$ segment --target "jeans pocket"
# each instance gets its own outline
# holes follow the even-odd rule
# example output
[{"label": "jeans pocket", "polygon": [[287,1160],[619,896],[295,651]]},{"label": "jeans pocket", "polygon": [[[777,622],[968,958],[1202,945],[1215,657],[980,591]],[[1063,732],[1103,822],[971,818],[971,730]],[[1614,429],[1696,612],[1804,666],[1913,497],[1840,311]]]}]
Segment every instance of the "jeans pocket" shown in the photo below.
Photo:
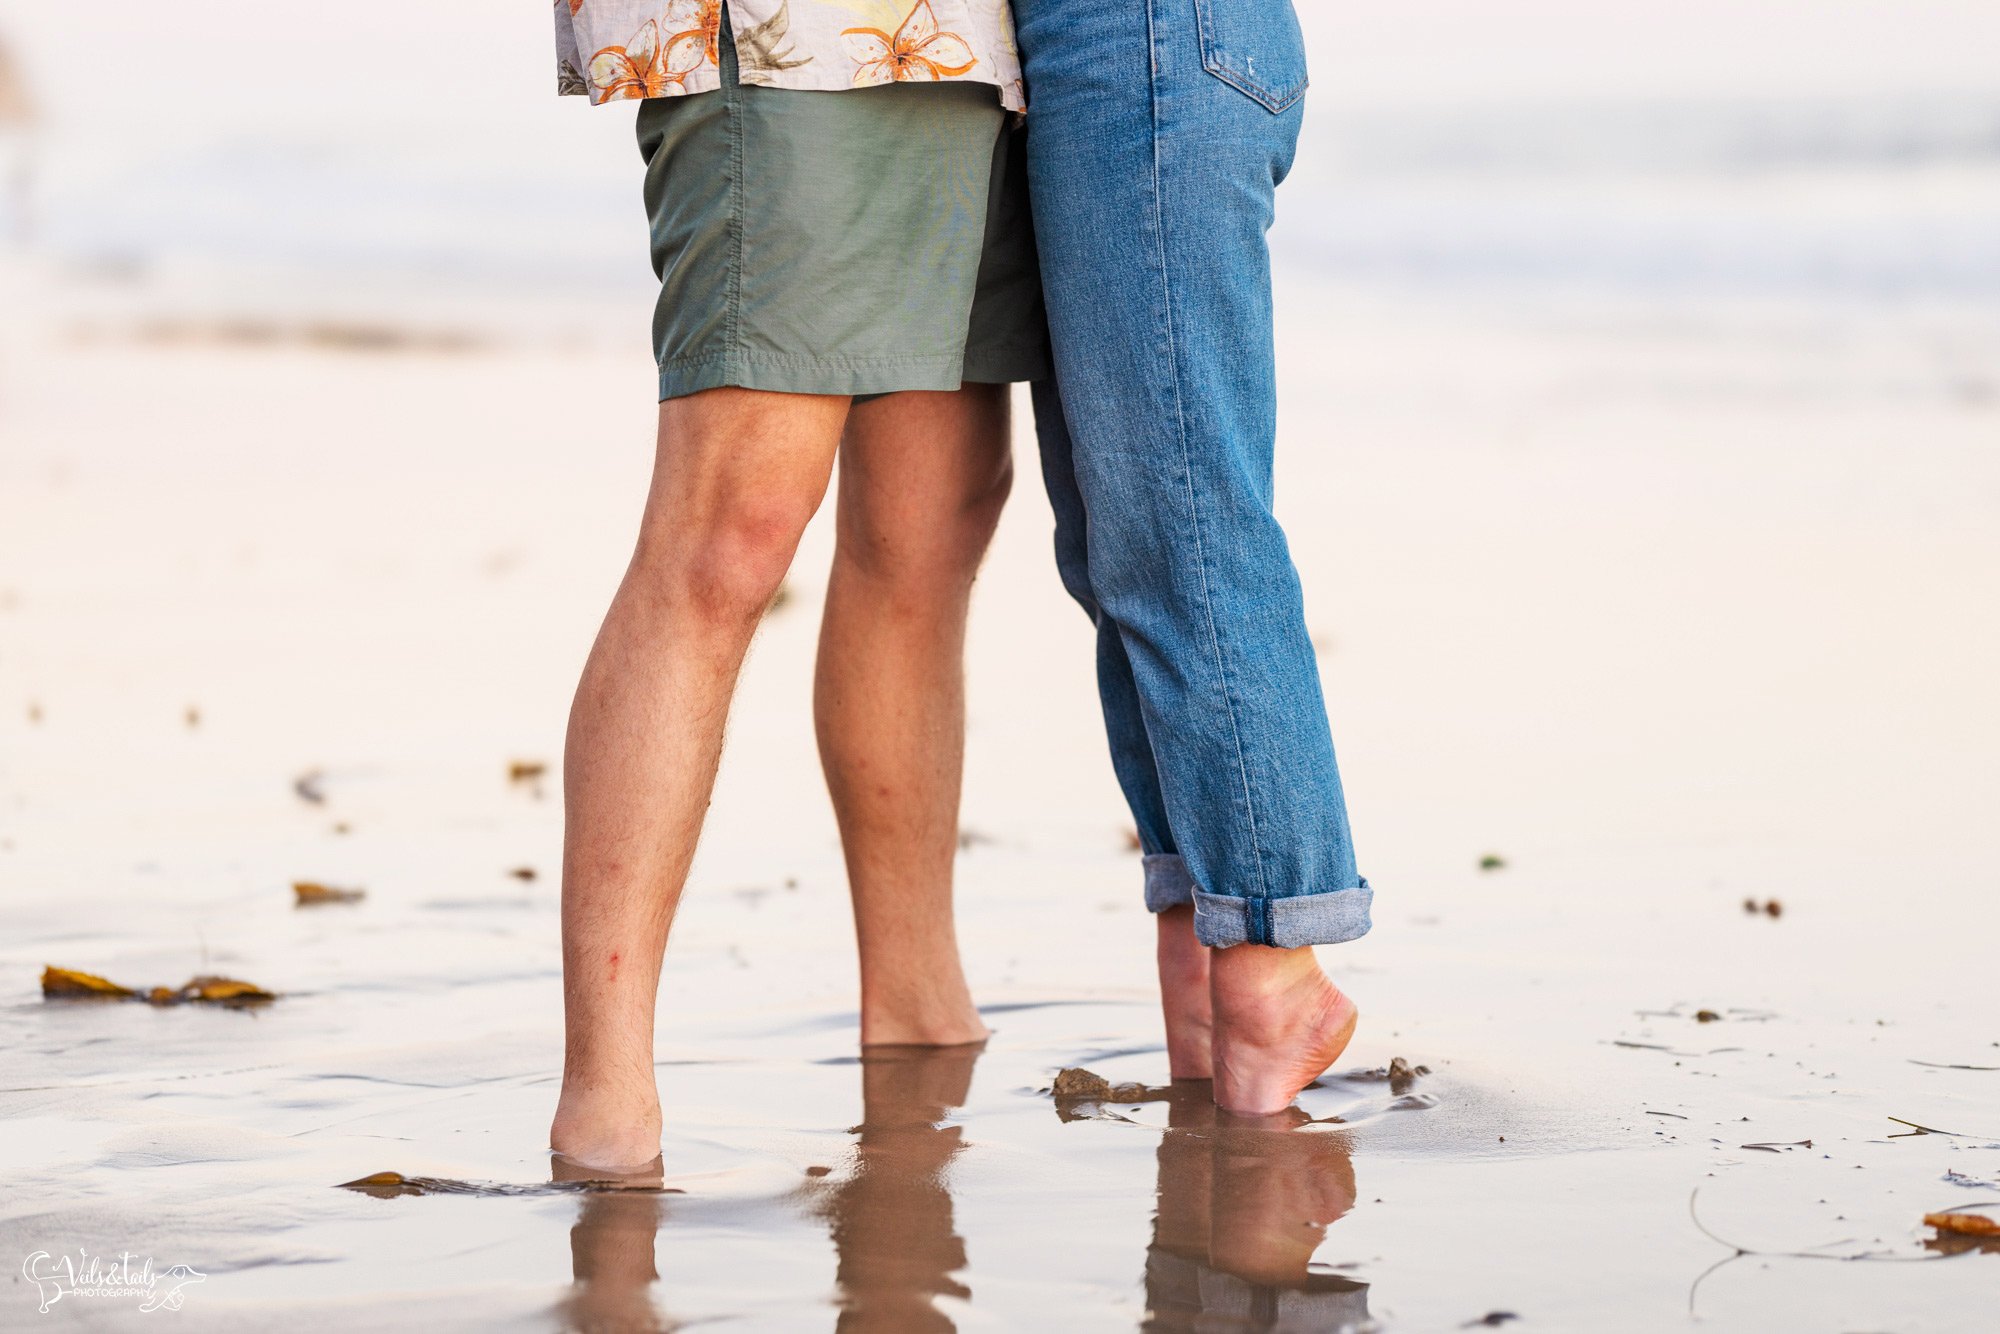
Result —
[{"label": "jeans pocket", "polygon": [[1194,0],[1204,67],[1209,73],[1240,91],[1275,114],[1287,110],[1305,93],[1308,82],[1303,36],[1291,0]]}]

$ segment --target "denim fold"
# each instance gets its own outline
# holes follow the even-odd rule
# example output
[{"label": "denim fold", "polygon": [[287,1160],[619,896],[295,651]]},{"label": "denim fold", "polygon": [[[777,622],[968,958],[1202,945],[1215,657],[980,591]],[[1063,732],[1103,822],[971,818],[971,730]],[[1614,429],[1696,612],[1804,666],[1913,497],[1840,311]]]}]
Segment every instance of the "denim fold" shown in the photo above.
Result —
[{"label": "denim fold", "polygon": [[1353,888],[1280,898],[1248,898],[1195,891],[1194,897],[1196,934],[1201,943],[1216,949],[1251,943],[1284,948],[1343,943],[1367,934],[1371,926],[1372,890],[1364,878]]},{"label": "denim fold", "polygon": [[1155,913],[1194,903],[1197,890],[1184,858],[1177,854],[1146,854],[1142,860],[1144,871],[1144,897],[1147,910]]}]

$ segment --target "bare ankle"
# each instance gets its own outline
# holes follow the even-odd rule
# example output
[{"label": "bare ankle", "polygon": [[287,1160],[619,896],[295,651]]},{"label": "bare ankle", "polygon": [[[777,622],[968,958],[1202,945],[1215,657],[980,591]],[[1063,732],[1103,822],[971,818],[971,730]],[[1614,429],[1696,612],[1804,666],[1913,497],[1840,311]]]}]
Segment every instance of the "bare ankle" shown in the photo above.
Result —
[{"label": "bare ankle", "polygon": [[1157,947],[1156,954],[1170,1076],[1175,1079],[1206,1079],[1212,1076],[1211,1038],[1213,1018],[1210,991],[1211,950],[1202,945],[1195,934],[1192,907],[1183,905],[1160,912],[1156,918]]},{"label": "bare ankle", "polygon": [[627,1084],[614,1088],[573,1084],[566,1079],[549,1132],[550,1148],[577,1163],[596,1168],[627,1169],[650,1162],[659,1156],[662,1121],[657,1091],[650,1083],[643,1087]]},{"label": "bare ankle", "polygon": [[1281,948],[1244,944],[1212,952],[1211,977],[1218,1004],[1228,1003],[1254,1006],[1262,1002],[1281,1003],[1299,992],[1317,990],[1327,979],[1311,947]]}]

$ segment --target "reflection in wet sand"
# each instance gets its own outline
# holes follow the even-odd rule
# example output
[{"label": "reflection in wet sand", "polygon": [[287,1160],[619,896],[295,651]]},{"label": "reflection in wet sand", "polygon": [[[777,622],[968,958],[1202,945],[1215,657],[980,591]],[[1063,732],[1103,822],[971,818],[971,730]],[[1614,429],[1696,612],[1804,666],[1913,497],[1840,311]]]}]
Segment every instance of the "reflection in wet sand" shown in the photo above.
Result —
[{"label": "reflection in wet sand", "polygon": [[1348,1213],[1356,1201],[1355,1173],[1345,1136],[1317,1127],[1297,1108],[1273,1117],[1239,1118],[1217,1110],[1205,1081],[1183,1081],[1169,1092],[1169,1122],[1158,1149],[1157,1212],[1146,1259],[1147,1331],[1331,1331],[1366,1327],[1368,1284],[1309,1268],[1329,1225]]},{"label": "reflection in wet sand", "polygon": [[[792,1200],[826,1223],[837,1252],[838,1331],[954,1331],[956,1322],[935,1304],[940,1295],[969,1300],[971,1290],[955,1277],[967,1266],[966,1245],[956,1230],[947,1169],[963,1148],[960,1128],[940,1124],[966,1101],[973,1069],[984,1044],[944,1048],[869,1046],[862,1053],[863,1115],[847,1170],[814,1179]],[[571,1234],[573,1288],[557,1310],[565,1330],[653,1333],[680,1327],[656,1303],[656,1240],[674,1190],[663,1190],[663,1162],[607,1183],[601,1170],[574,1165],[555,1154],[552,1183],[585,1190]]]},{"label": "reflection in wet sand", "polygon": [[[652,1291],[659,1279],[655,1256],[656,1238],[666,1210],[666,1199],[659,1191],[662,1165],[658,1159],[651,1168],[628,1178],[633,1189],[592,1190],[582,1194],[578,1217],[570,1232],[573,1276],[573,1289],[557,1309],[564,1329],[586,1334],[659,1334],[678,1328],[680,1323],[657,1308]],[[557,1154],[551,1178],[558,1182],[602,1178],[603,1173],[574,1167]]]},{"label": "reflection in wet sand", "polygon": [[960,1127],[941,1125],[950,1112],[964,1104],[983,1043],[943,1048],[880,1046],[865,1048],[861,1059],[864,1112],[851,1169],[816,1200],[811,1208],[827,1221],[837,1251],[838,1331],[953,1331],[956,1323],[935,1304],[939,1295],[968,1300],[972,1292],[955,1277],[967,1264],[966,1244],[956,1230],[947,1170],[963,1147]]},{"label": "reflection in wet sand", "polygon": [[[1187,1081],[1147,1091],[1168,1107],[1157,1153],[1157,1209],[1145,1260],[1146,1332],[1333,1331],[1368,1328],[1367,1284],[1311,1266],[1328,1228],[1356,1203],[1356,1179],[1347,1136],[1295,1108],[1272,1117],[1235,1117],[1217,1110],[1206,1082]],[[967,1244],[957,1229],[949,1172],[964,1147],[961,1127],[945,1123],[967,1100],[981,1044],[947,1048],[871,1046],[861,1054],[863,1116],[845,1169],[823,1170],[793,1199],[826,1224],[836,1251],[836,1331],[950,1334],[958,1325],[939,1297],[969,1301]],[[558,1311],[566,1329],[665,1332],[678,1324],[655,1304],[657,1234],[668,1209],[659,1163],[606,1189],[599,1172],[569,1167],[557,1156],[555,1183],[590,1182],[571,1233],[574,1286]]]}]

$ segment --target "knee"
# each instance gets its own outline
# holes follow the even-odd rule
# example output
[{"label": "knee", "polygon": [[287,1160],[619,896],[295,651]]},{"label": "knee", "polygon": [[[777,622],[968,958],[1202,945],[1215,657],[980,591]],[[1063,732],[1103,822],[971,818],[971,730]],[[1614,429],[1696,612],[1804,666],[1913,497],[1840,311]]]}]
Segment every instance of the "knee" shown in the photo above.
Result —
[{"label": "knee", "polygon": [[906,511],[892,519],[865,514],[842,529],[841,556],[852,563],[866,578],[919,602],[933,599],[941,590],[961,589],[970,583],[984,557],[1012,488],[1012,462],[1002,457],[990,472],[973,482],[930,513],[919,516]]},{"label": "knee", "polygon": [[991,541],[1012,489],[1014,472],[1011,456],[1002,455],[991,475],[967,493],[952,520],[947,538],[949,553],[968,574],[978,567]]},{"label": "knee", "polygon": [[635,562],[643,577],[661,594],[705,620],[720,622],[756,621],[764,613],[782,583],[812,511],[808,506],[765,498],[749,498],[725,503],[702,516],[662,520],[665,532],[643,539]]},{"label": "knee", "polygon": [[953,586],[968,586],[982,564],[1012,489],[1013,471],[1011,460],[1002,457],[992,474],[966,490],[928,538],[914,544],[909,558],[901,562],[900,579],[925,586],[943,581]]}]

